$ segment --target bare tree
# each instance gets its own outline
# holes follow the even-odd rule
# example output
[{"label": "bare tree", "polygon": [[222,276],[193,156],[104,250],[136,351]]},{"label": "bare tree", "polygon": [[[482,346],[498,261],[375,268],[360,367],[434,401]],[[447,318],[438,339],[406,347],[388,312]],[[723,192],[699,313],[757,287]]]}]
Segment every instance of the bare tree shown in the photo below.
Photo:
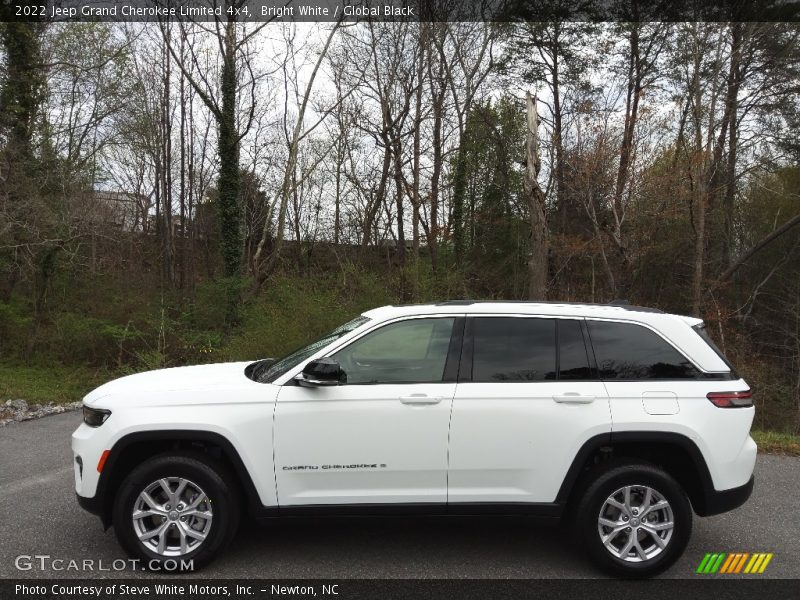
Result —
[{"label": "bare tree", "polygon": [[[278,208],[275,245],[269,255],[264,258],[264,252],[269,235],[269,219],[265,224],[254,258],[254,291],[258,291],[274,268],[282,248],[288,203],[294,189],[310,172],[302,173],[298,181],[296,172],[298,155],[301,141],[323,121],[333,110],[335,106],[330,107],[311,127],[305,128],[305,115],[318,73],[336,33],[340,27],[343,20],[339,19],[330,29],[300,98],[297,117],[290,133],[286,130],[286,137],[288,156],[283,172],[283,179],[278,192]],[[317,162],[312,169],[316,168]]]},{"label": "bare tree", "polygon": [[[213,36],[219,52],[220,69],[218,82],[212,81],[201,56],[192,44],[181,46],[189,50],[189,61],[177,54],[170,27],[163,23],[161,28],[169,51],[186,79],[215,118],[217,126],[217,152],[219,165],[217,202],[221,249],[226,276],[240,275],[242,256],[240,190],[240,143],[252,125],[257,103],[257,87],[261,76],[256,73],[253,63],[254,51],[251,44],[255,37],[272,19],[249,28],[238,24],[238,15],[247,0],[221,0],[221,16],[215,18],[212,27],[199,23],[178,22],[179,34],[184,41],[198,29]],[[240,102],[243,89],[248,97],[247,105],[242,107]]]}]

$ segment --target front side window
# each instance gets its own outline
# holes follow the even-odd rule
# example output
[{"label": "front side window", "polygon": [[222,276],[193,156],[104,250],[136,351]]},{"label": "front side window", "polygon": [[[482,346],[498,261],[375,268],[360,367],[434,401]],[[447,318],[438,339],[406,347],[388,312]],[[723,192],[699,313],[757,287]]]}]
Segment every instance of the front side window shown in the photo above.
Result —
[{"label": "front side window", "polygon": [[651,330],[636,324],[595,321],[588,321],[588,327],[597,362],[600,378],[608,380],[691,379],[699,376],[697,369],[679,352],[669,343]]},{"label": "front side window", "polygon": [[455,317],[405,320],[389,324],[363,336],[331,356],[336,359],[346,375],[347,384],[414,383],[437,383],[442,381]]},{"label": "front side window", "polygon": [[472,382],[522,382],[556,380],[556,329],[555,320],[550,319],[503,317],[481,317],[473,319],[473,365]]}]

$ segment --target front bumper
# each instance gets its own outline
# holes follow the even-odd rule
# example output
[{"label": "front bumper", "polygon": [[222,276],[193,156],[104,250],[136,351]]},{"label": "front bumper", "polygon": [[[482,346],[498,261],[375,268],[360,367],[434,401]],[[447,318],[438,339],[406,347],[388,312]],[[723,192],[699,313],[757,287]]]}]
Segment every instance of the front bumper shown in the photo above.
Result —
[{"label": "front bumper", "polygon": [[95,497],[90,497],[92,498],[82,496],[76,493],[77,500],[80,507],[90,513],[99,516],[103,517],[103,507],[101,502]]},{"label": "front bumper", "polygon": [[83,509],[100,517],[106,530],[110,524],[109,510],[100,486],[100,474],[97,467],[104,450],[111,447],[113,431],[108,422],[101,427],[93,428],[83,423],[73,432],[71,440],[72,444],[75,490],[78,503]]},{"label": "front bumper", "polygon": [[113,445],[114,429],[108,421],[102,427],[94,428],[83,423],[73,432],[71,440],[75,479],[75,490],[80,496],[89,497],[96,496],[100,475],[98,464],[106,449],[110,449]]}]

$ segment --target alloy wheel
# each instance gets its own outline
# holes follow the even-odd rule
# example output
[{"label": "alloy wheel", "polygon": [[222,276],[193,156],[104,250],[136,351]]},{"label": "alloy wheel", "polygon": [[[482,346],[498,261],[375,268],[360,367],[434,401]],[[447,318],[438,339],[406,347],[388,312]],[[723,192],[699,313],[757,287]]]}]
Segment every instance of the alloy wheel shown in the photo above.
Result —
[{"label": "alloy wheel", "polygon": [[613,492],[604,502],[598,516],[598,533],[604,548],[615,557],[627,562],[642,562],[650,560],[663,553],[671,541],[674,530],[674,517],[672,508],[664,496],[653,488],[643,485],[628,485]]},{"label": "alloy wheel", "polygon": [[187,479],[178,477],[165,477],[152,482],[141,491],[135,501],[131,515],[134,531],[140,542],[145,548],[161,556],[170,557],[183,556],[199,548],[206,540],[210,531],[213,518],[211,502],[205,492],[195,483]]}]

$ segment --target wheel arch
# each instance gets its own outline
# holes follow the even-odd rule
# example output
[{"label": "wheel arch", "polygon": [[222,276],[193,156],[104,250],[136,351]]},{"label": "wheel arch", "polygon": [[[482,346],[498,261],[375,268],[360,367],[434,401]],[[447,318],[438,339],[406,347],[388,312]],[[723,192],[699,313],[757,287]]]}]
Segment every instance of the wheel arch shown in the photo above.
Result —
[{"label": "wheel arch", "polygon": [[248,509],[254,510],[262,505],[252,478],[234,445],[223,434],[204,430],[178,429],[131,432],[119,439],[112,447],[106,460],[98,481],[94,506],[106,529],[110,526],[114,498],[124,478],[135,466],[152,457],[172,450],[193,451],[209,455],[213,459],[222,463],[235,478]]},{"label": "wheel arch", "polygon": [[711,500],[716,493],[707,464],[698,446],[688,436],[671,432],[630,431],[597,435],[586,441],[576,455],[560,487],[556,501],[567,506],[573,505],[583,488],[588,475],[594,467],[612,459],[623,458],[637,459],[660,467],[678,481],[686,492],[695,513],[701,516],[717,513],[711,506]]}]

